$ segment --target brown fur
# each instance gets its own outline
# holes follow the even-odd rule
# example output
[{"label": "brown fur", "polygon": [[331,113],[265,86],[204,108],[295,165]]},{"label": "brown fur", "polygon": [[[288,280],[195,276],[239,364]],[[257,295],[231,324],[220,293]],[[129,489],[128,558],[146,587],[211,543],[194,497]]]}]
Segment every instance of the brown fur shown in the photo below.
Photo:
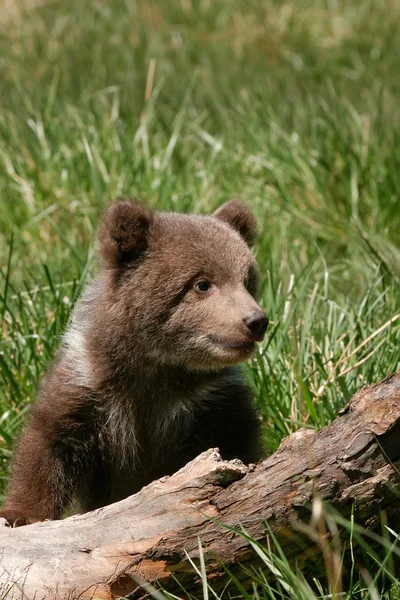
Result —
[{"label": "brown fur", "polygon": [[256,263],[248,246],[255,238],[255,222],[252,213],[237,200],[226,203],[211,217],[154,212],[133,200],[119,200],[111,205],[99,230],[99,251],[103,264],[97,277],[88,287],[75,309],[55,362],[43,381],[38,400],[15,452],[8,498],[0,513],[10,524],[19,525],[45,519],[59,519],[72,500],[78,501],[81,511],[90,510],[126,497],[154,479],[174,472],[203,450],[217,445],[226,458],[238,457],[247,462],[260,458],[259,426],[248,389],[236,364],[250,357],[254,350],[254,341],[262,340],[268,321],[256,302],[258,279]]}]

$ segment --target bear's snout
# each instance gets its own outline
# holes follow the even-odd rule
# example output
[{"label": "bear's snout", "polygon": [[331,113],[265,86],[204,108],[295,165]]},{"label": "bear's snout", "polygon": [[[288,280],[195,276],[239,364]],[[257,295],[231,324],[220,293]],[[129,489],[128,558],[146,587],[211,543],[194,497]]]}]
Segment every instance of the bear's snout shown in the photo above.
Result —
[{"label": "bear's snout", "polygon": [[263,338],[269,323],[269,319],[264,311],[259,310],[253,312],[246,316],[243,320],[246,326],[249,330],[251,334],[255,339],[254,341],[261,341]]}]

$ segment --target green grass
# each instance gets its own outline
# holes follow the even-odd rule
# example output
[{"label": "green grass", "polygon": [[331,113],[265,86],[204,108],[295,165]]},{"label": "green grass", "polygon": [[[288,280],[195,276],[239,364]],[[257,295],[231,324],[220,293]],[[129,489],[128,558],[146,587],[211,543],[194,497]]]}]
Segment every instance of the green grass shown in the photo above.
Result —
[{"label": "green grass", "polygon": [[[0,351],[0,435],[1,483],[4,490],[12,445],[35,393],[37,382],[54,354],[73,303],[92,268],[94,232],[105,203],[117,195],[137,196],[158,209],[208,212],[237,194],[254,209],[261,227],[257,255],[263,279],[261,301],[272,321],[266,342],[248,369],[264,423],[266,447],[272,452],[284,437],[301,426],[319,428],[330,422],[357,389],[400,368],[400,16],[400,4],[395,0],[249,0],[239,3],[203,0],[126,0],[4,1],[0,5],[0,300],[1,328]],[[363,597],[376,598],[368,590]]]}]

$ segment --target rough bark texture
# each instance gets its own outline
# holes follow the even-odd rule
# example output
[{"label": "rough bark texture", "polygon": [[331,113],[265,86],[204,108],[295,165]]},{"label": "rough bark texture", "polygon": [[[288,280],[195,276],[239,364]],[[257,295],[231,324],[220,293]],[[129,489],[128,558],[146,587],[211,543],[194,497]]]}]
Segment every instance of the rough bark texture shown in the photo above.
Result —
[{"label": "rough bark texture", "polygon": [[41,523],[15,529],[0,527],[0,595],[7,593],[8,600],[19,598],[42,600],[88,599],[93,597],[108,600],[129,594],[142,598],[145,594],[137,581],[159,582],[182,595],[173,575],[192,593],[199,589],[198,579],[186,558],[185,551],[194,559],[199,556],[199,535],[214,584],[223,582],[224,573],[215,556],[233,569],[238,562],[254,564],[254,554],[244,539],[219,525],[216,520],[234,527],[241,523],[251,536],[259,540],[265,540],[266,520],[288,555],[312,564],[319,554],[297,529],[296,521],[310,519],[309,504],[315,491],[346,516],[355,504],[357,522],[372,528],[379,520],[379,509],[385,510],[389,523],[396,527],[400,519],[400,372],[377,384],[363,388],[334,422],[319,432],[300,430],[285,440],[277,452],[255,467],[247,468],[238,461],[223,462],[216,450],[210,450],[198,457],[175,475],[154,482],[132,497],[94,512],[60,521]]}]

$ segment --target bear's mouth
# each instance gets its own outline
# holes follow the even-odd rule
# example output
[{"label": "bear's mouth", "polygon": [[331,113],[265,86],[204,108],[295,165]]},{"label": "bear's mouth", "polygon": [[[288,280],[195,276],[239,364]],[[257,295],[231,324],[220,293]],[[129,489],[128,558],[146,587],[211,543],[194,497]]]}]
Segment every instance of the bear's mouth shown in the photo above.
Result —
[{"label": "bear's mouth", "polygon": [[252,352],[255,348],[255,342],[262,340],[255,339],[235,340],[221,337],[217,339],[218,344],[227,349],[237,350],[247,352]]}]

